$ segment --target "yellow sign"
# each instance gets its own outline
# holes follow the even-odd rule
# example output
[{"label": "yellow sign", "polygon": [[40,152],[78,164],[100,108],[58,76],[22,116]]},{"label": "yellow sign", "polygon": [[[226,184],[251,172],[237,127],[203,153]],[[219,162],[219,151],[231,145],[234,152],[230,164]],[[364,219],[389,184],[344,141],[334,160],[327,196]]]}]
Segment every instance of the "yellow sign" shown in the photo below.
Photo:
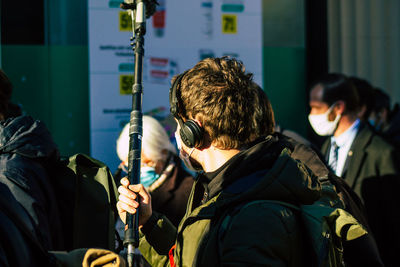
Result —
[{"label": "yellow sign", "polygon": [[128,12],[126,11],[120,11],[119,14],[119,30],[122,31],[132,31],[132,19]]},{"label": "yellow sign", "polygon": [[132,93],[133,77],[132,75],[120,75],[119,84],[120,90],[119,90],[121,95],[128,95]]},{"label": "yellow sign", "polygon": [[232,15],[226,14],[227,15],[222,15],[222,33],[227,34],[237,34],[237,17],[236,15]]}]

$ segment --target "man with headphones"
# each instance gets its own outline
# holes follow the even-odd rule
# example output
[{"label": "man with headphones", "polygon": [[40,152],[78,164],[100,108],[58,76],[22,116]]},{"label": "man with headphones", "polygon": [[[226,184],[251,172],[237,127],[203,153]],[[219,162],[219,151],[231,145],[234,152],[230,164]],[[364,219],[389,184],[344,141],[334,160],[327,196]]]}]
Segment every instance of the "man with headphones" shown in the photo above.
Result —
[{"label": "man with headphones", "polygon": [[[283,142],[273,133],[274,125],[273,110],[267,97],[258,85],[253,82],[251,73],[246,72],[242,62],[229,58],[206,58],[174,79],[170,92],[171,111],[177,122],[176,138],[182,159],[189,168],[196,170],[198,174],[189,199],[185,216],[177,229],[162,215],[152,211],[150,196],[142,185],[129,185],[127,178],[121,179],[120,200],[117,205],[121,219],[125,221],[126,212],[134,213],[139,206],[139,221],[141,236],[139,249],[152,266],[217,266],[222,265],[309,266],[309,249],[305,244],[302,226],[299,218],[292,210],[276,201],[290,203],[295,205],[310,204],[319,199],[322,193],[316,177],[310,174],[302,164],[292,159]],[[273,200],[268,202],[256,200]]]}]

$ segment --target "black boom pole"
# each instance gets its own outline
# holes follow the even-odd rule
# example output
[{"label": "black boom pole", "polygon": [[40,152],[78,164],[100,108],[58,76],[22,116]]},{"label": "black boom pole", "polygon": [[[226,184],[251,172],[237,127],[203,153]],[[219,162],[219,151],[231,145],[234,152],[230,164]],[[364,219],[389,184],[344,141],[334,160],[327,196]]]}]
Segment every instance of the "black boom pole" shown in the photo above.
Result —
[{"label": "black boom pole", "polygon": [[[128,173],[129,184],[140,184],[141,151],[142,127],[142,103],[143,87],[142,83],[143,69],[144,45],[144,36],[146,32],[146,18],[149,18],[155,11],[155,7],[157,3],[155,0],[128,0],[121,4],[121,8],[129,11],[132,17],[133,37],[131,38],[135,59],[134,72],[134,76],[132,88],[132,110],[130,118],[129,137]],[[124,241],[124,245],[127,249],[127,258],[128,266],[131,267],[137,262],[134,259],[135,254],[134,250],[139,246],[139,207],[134,215],[127,212],[126,222],[126,226]]]}]

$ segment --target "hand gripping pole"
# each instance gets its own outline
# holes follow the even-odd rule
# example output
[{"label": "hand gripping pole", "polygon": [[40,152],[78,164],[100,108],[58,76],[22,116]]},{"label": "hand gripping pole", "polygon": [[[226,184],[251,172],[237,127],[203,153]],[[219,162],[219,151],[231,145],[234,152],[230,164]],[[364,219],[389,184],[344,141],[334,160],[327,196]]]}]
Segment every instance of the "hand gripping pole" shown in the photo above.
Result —
[{"label": "hand gripping pole", "polygon": [[[134,75],[132,90],[132,110],[130,118],[129,137],[128,172],[128,178],[131,184],[140,184],[141,151],[142,129],[142,103],[143,87],[142,83],[144,50],[144,36],[146,32],[146,18],[149,18],[155,11],[155,6],[157,2],[153,0],[130,0],[121,4],[121,8],[128,10],[131,14],[133,31],[132,44],[135,58]],[[139,245],[139,207],[134,215],[127,212],[126,223],[126,228],[124,240],[124,245],[127,249],[127,261],[129,267],[135,266],[138,261],[134,260],[135,254],[135,250]]]}]

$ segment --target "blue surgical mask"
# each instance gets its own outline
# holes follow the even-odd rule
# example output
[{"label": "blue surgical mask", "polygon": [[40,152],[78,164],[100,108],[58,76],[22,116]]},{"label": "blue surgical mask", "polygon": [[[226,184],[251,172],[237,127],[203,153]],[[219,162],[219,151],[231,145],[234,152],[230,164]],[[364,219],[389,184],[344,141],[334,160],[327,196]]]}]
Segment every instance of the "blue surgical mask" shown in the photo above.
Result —
[{"label": "blue surgical mask", "polygon": [[155,172],[155,168],[154,167],[146,166],[142,166],[140,170],[140,183],[144,185],[143,186],[147,188],[148,187],[154,183],[160,176],[160,175]]},{"label": "blue surgical mask", "polygon": [[376,123],[378,122],[374,119],[370,118],[368,120],[370,125],[377,131],[379,132],[381,129],[381,125],[382,127],[381,123]]},{"label": "blue surgical mask", "polygon": [[368,119],[370,125],[374,127],[375,127],[375,120],[371,118]]}]

